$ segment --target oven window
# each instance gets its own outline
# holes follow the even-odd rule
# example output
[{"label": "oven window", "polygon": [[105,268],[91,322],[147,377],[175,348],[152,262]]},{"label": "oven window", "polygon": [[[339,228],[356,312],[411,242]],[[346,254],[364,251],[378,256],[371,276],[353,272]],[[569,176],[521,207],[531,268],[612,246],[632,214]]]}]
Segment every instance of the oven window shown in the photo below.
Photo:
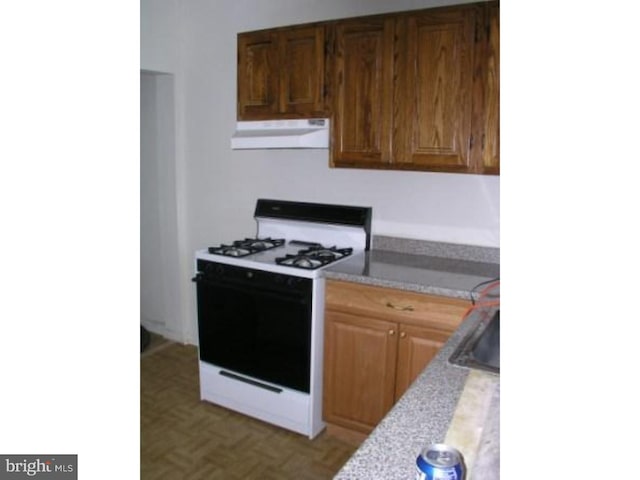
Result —
[{"label": "oven window", "polygon": [[223,280],[198,282],[198,319],[200,360],[261,380],[308,393],[310,382],[311,308],[311,280],[305,279],[309,286],[302,291],[288,292],[281,290],[270,290],[264,287],[256,288],[250,285],[226,285]]}]

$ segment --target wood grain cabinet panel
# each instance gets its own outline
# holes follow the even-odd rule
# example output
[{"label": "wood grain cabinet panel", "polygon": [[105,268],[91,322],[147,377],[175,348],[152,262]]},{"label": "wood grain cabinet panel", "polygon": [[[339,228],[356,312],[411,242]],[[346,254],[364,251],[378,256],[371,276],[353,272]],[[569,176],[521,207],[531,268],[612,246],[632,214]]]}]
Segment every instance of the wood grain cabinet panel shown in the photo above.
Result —
[{"label": "wood grain cabinet panel", "polygon": [[242,33],[238,34],[238,75],[237,79],[238,97],[237,114],[239,120],[252,120],[319,117],[327,115],[325,104],[325,28],[322,24]]},{"label": "wood grain cabinet panel", "polygon": [[238,34],[237,116],[239,120],[256,120],[331,117],[330,165],[334,167],[409,170],[459,173],[500,174],[499,138],[500,44],[499,1],[491,1],[291,26]]},{"label": "wood grain cabinet panel", "polygon": [[399,19],[406,43],[406,56],[402,55],[401,75],[404,86],[398,97],[404,116],[398,128],[404,132],[404,143],[400,142],[394,152],[396,161],[406,166],[423,167],[433,170],[467,171],[471,168],[469,152],[470,148],[473,76],[473,62],[476,9],[472,7],[450,9],[437,9]]},{"label": "wood grain cabinet panel", "polygon": [[499,5],[492,2],[488,11],[486,50],[485,59],[482,63],[485,67],[484,87],[485,101],[483,111],[483,131],[481,135],[482,165],[483,173],[499,174],[500,160],[500,110],[499,106],[500,86],[500,38]]},{"label": "wood grain cabinet panel", "polygon": [[466,311],[470,302],[465,300],[362,284],[330,280],[327,286],[325,297],[327,307],[332,310],[355,314],[365,317],[387,320],[391,318],[395,321],[408,325],[431,327],[452,331],[456,329],[460,322],[460,316]]},{"label": "wood grain cabinet panel", "polygon": [[395,379],[397,348],[397,327],[395,323],[361,318],[355,315],[336,312],[327,312],[326,332],[327,346],[325,368],[339,374],[327,376],[324,392],[329,394],[324,396],[325,406],[325,420],[362,432],[369,432],[380,420],[393,405],[395,397]]},{"label": "wood grain cabinet panel", "polygon": [[380,166],[391,163],[391,120],[393,73],[393,19],[389,18],[336,22],[335,29],[335,45],[333,61],[333,89],[335,101],[334,105],[332,162],[334,166]]},{"label": "wood grain cabinet panel", "polygon": [[278,109],[277,98],[279,83],[277,74],[278,64],[278,58],[277,37],[272,31],[258,32],[238,35],[238,117],[242,119],[250,118],[267,117],[276,113]]},{"label": "wood grain cabinet panel", "polygon": [[333,22],[331,28],[336,40],[330,70],[331,109],[333,116],[332,146],[330,164],[335,167],[366,168],[495,174],[499,173],[499,3],[494,1],[436,8]]},{"label": "wood grain cabinet panel", "polygon": [[459,324],[469,305],[467,301],[334,280],[328,280],[326,288],[325,317],[325,350],[323,406],[324,419],[333,427],[364,434],[370,433],[436,354]]},{"label": "wood grain cabinet panel", "polygon": [[324,84],[325,44],[323,27],[309,27],[282,31],[280,35],[280,57],[281,61],[280,84],[280,107],[279,112],[283,114],[297,114],[301,116],[324,115]]},{"label": "wood grain cabinet panel", "polygon": [[446,342],[452,332],[448,330],[440,330],[431,328],[427,328],[402,325],[399,329],[399,346],[398,350],[395,399],[399,399],[417,377],[431,361]]}]

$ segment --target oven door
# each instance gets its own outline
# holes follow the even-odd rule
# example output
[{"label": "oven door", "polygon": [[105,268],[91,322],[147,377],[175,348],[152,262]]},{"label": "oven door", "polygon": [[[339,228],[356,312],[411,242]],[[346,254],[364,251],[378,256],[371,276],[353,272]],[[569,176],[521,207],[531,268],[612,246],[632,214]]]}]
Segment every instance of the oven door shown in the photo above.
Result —
[{"label": "oven door", "polygon": [[312,300],[312,280],[199,260],[198,265],[197,286],[199,349],[200,360],[230,371],[221,373],[243,381],[249,381],[238,374],[307,393],[310,391],[310,367]]}]

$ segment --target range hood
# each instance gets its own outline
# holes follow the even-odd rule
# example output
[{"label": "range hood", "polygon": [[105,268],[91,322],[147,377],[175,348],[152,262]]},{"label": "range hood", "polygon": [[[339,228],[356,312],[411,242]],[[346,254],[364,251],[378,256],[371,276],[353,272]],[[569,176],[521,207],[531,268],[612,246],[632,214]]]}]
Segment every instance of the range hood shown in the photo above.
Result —
[{"label": "range hood", "polygon": [[329,145],[329,119],[296,119],[293,120],[239,121],[231,140],[231,149],[271,149],[306,148],[327,149]]}]

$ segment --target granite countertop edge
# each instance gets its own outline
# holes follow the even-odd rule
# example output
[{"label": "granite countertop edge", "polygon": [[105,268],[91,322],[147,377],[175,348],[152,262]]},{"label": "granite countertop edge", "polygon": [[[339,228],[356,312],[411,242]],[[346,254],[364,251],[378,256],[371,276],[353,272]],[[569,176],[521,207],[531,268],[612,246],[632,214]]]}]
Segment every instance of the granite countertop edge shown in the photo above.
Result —
[{"label": "granite countertop edge", "polygon": [[415,292],[469,300],[476,294],[474,288],[478,285],[499,277],[499,248],[456,244],[381,236],[374,236],[371,249],[329,266],[322,271],[322,276],[327,278]]},{"label": "granite countertop edge", "polygon": [[397,280],[380,278],[372,276],[346,273],[327,270],[323,272],[325,278],[346,281],[363,284],[397,289],[407,291],[464,299],[470,300],[470,291],[467,289],[459,289],[443,287],[432,285],[415,283]]}]

